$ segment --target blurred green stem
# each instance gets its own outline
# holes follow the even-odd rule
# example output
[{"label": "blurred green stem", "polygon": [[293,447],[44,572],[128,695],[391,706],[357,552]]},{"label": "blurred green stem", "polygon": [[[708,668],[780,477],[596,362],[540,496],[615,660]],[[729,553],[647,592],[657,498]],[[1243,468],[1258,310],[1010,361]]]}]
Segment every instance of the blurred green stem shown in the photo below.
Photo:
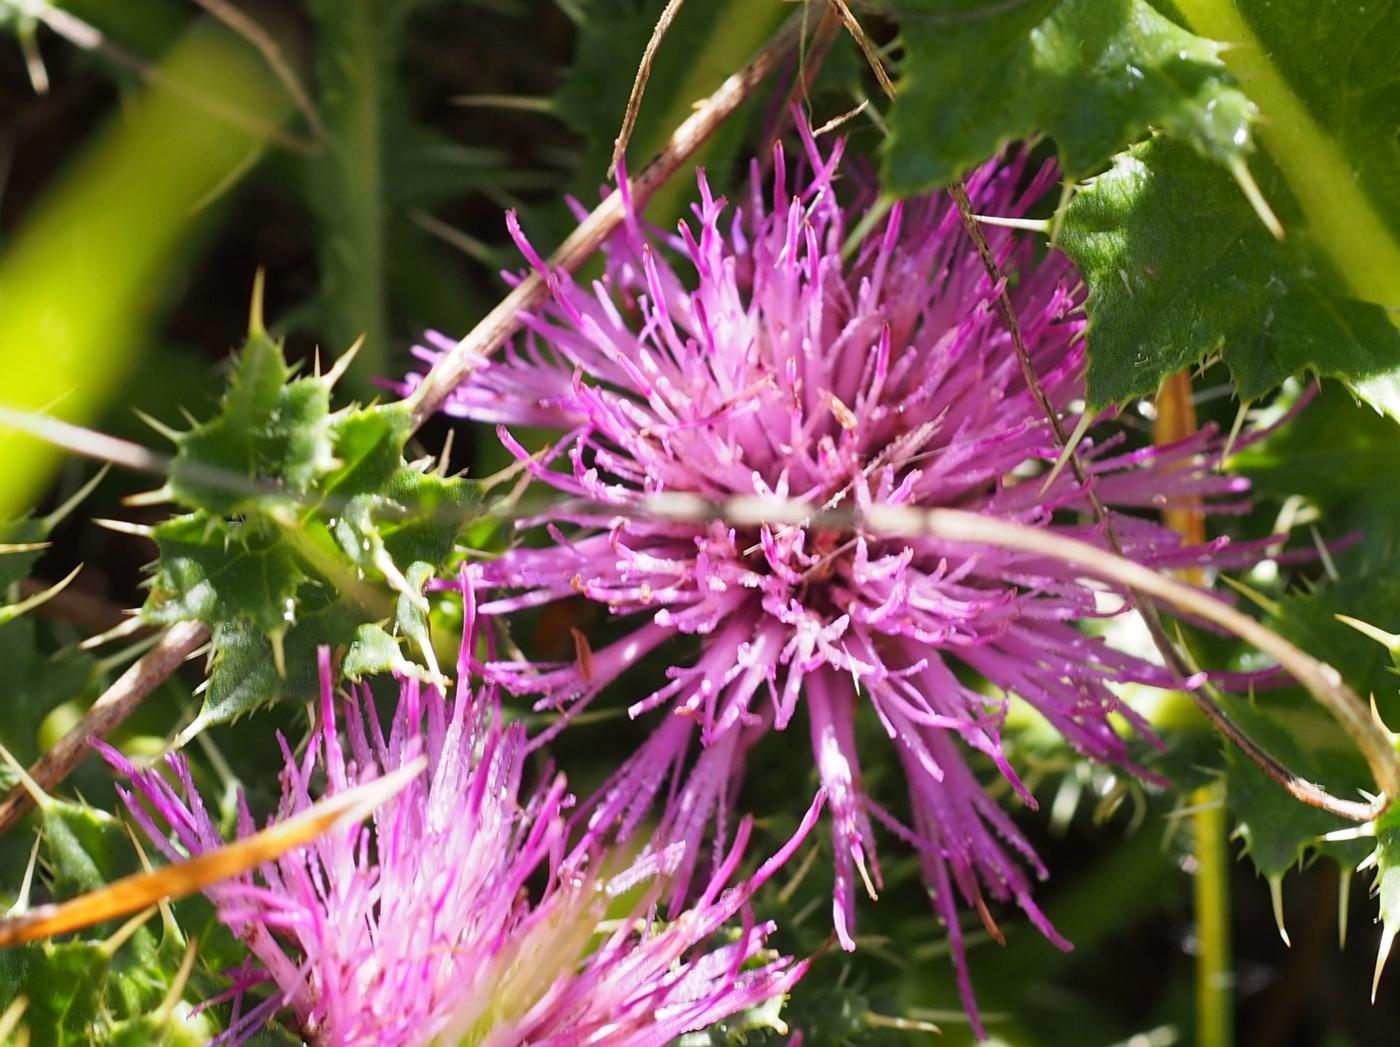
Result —
[{"label": "blurred green stem", "polygon": [[[30,212],[0,258],[0,403],[27,411],[51,412],[71,422],[90,423],[110,402],[147,339],[164,283],[210,212],[208,206],[245,172],[266,142],[246,126],[218,119],[181,89],[186,84],[275,126],[291,106],[256,53],[223,29],[201,24],[181,38],[159,62],[160,79],[144,87],[67,169],[61,182]],[[57,450],[11,431],[0,435],[0,518],[22,511],[39,494],[57,458]]]},{"label": "blurred green stem", "polygon": [[327,147],[312,165],[308,194],[320,222],[319,254],[324,290],[325,326],[334,355],[362,336],[365,342],[348,375],[353,392],[369,392],[369,378],[389,373],[385,261],[384,140],[388,58],[395,53],[400,23],[396,16],[382,12],[380,0],[316,0],[310,6],[317,23],[318,108],[328,136]]},{"label": "blurred green stem", "polygon": [[1196,977],[1197,1043],[1200,1047],[1230,1047],[1233,1039],[1231,945],[1230,941],[1228,823],[1225,779],[1221,779],[1193,790],[1191,796],[1194,858],[1196,865],[1194,884],[1194,906],[1198,947]]}]

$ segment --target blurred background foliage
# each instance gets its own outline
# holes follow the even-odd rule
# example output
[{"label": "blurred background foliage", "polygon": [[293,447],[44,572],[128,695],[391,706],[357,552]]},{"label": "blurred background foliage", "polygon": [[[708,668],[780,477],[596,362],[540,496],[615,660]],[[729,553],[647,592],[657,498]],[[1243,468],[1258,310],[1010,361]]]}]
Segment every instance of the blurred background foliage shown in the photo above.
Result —
[{"label": "blurred background foliage", "polygon": [[[408,349],[427,328],[463,334],[503,292],[499,269],[519,267],[501,213],[514,206],[533,241],[547,249],[572,227],[565,196],[596,200],[638,58],[663,4],[647,0],[141,0],[0,0],[0,230],[0,403],[47,412],[157,447],[162,442],[137,413],[184,428],[183,411],[207,418],[226,380],[223,362],[245,331],[254,273],[266,271],[266,319],[294,360],[330,359],[364,337],[346,389],[364,402],[409,367]],[[1054,874],[1041,903],[1077,949],[1060,955],[1012,913],[1000,914],[1006,947],[972,934],[974,978],[993,1032],[1007,1044],[1157,1047],[1194,1042],[1196,925],[1191,898],[1197,862],[1183,793],[1151,792],[1090,768],[1029,727],[1017,736],[1015,759],[1034,770],[1042,810],[1020,818]],[[1331,620],[1333,609],[1400,628],[1400,608],[1386,579],[1397,556],[1397,430],[1330,386],[1302,416],[1242,459],[1261,490],[1260,508],[1239,526],[1264,534],[1281,511],[1322,521],[1343,584],[1329,587],[1319,566],[1294,579],[1253,579],[1278,597],[1283,626],[1394,710],[1396,686],[1384,651]],[[1388,1043],[1400,1021],[1400,993],[1365,1004],[1375,954],[1374,907],[1362,890],[1340,893],[1366,848],[1334,847],[1342,864],[1309,861],[1324,825],[1308,819],[1256,864],[1269,876],[1306,864],[1280,888],[1293,948],[1280,944],[1269,887],[1248,862],[1228,865],[1236,1041],[1247,1047]],[[148,639],[116,652],[80,652],[76,643],[140,603],[151,543],[95,524],[103,516],[154,525],[163,513],[120,503],[157,480],[113,472],[66,517],[13,523],[7,541],[52,540],[51,550],[0,562],[6,587],[33,593],[85,565],[72,587],[35,615],[0,624],[0,660],[7,668],[0,741],[24,765],[57,738]],[[813,1045],[928,1043],[933,1022],[949,1044],[968,1040],[945,950],[912,862],[891,852],[885,895],[862,912],[862,951],[847,957],[831,945],[825,855],[768,888],[762,907],[781,924],[780,947],[820,955],[784,1015]],[[176,905],[173,922],[94,954],[89,943],[0,954],[0,1004],[20,986],[50,1002],[33,1027],[42,1042],[59,1042],[85,1007],[140,1043],[180,960],[182,933],[204,935],[190,1000],[214,992],[237,953],[197,898]],[[654,152],[700,97],[738,67],[793,8],[776,0],[689,0],[659,55],[630,153],[635,165]],[[136,866],[134,852],[108,816],[111,782],[89,760],[40,814],[48,886],[91,885]],[[275,726],[299,738],[305,714],[291,702],[199,738],[197,773],[228,804],[236,780],[263,811],[275,797],[278,754],[266,741]],[[93,475],[93,469],[9,431],[0,433],[0,519],[53,511]],[[813,769],[780,761],[755,766],[745,794],[770,844],[786,837]],[[196,666],[150,699],[114,739],[129,750],[155,752],[195,711]],[[772,125],[773,97],[759,96],[708,145],[702,160],[718,187],[732,187]],[[1189,712],[1168,701],[1153,715],[1177,726],[1160,766],[1184,786],[1209,780],[1226,766],[1218,745]],[[566,733],[555,753],[580,792],[629,738],[619,716]],[[841,40],[824,65],[811,102],[821,120],[844,112],[876,91],[854,48]],[[480,475],[501,461],[469,428],[434,420],[414,446],[436,454],[455,427],[451,464]],[[552,609],[513,624],[545,657],[576,625],[597,636],[606,624]],[[0,843],[0,906],[16,897],[29,855],[16,834]],[[1229,427],[1235,412],[1223,367],[1200,378],[1201,412]],[[845,125],[855,152],[880,157],[888,131],[875,108]],[[693,182],[682,174],[652,200],[648,216],[666,228],[684,213]],[[916,181],[959,160],[894,152],[899,172]],[[1243,830],[1277,812],[1277,796],[1255,812],[1247,787],[1230,801]],[[897,809],[899,783],[872,766],[868,787]],[[878,42],[893,38],[893,23],[856,4]],[[1316,715],[1288,691],[1277,702]],[[924,25],[919,47],[943,47]],[[1214,656],[1245,657],[1215,640]]]}]

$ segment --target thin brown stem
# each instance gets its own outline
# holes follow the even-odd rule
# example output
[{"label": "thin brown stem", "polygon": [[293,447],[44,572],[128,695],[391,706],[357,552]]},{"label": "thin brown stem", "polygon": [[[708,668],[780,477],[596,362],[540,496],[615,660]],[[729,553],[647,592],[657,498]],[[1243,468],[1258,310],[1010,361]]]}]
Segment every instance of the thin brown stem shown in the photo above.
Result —
[{"label": "thin brown stem", "polygon": [[626,151],[634,130],[655,57],[661,43],[686,0],[669,0],[659,17],[642,55],[626,105],[623,122],[615,141],[612,159],[606,175],[610,178],[615,177],[622,166]]},{"label": "thin brown stem", "polygon": [[255,20],[227,0],[193,0],[203,9],[248,41],[261,55],[291,97],[318,141],[325,139],[325,128],[314,105],[276,40]]},{"label": "thin brown stem", "polygon": [[888,98],[894,98],[896,91],[883,60],[873,42],[860,24],[845,0],[827,0],[840,19],[842,24],[860,49],[882,90]]},{"label": "thin brown stem", "polygon": [[182,897],[258,866],[312,840],[341,821],[362,819],[421,775],[427,764],[426,757],[422,756],[383,776],[320,800],[300,812],[247,837],[156,870],[132,874],[65,902],[49,904],[0,920],[0,948],[67,933],[146,909],[168,899]]},{"label": "thin brown stem", "polygon": [[[631,196],[637,209],[690,158],[715,131],[795,49],[802,35],[802,13],[794,13],[746,67],[731,76],[675,131],[659,155],[630,183]],[[520,328],[520,314],[540,302],[549,292],[545,276],[533,271],[494,307],[465,338],[439,359],[406,401],[412,409],[415,426],[420,426],[485,359]],[[572,273],[590,257],[626,216],[621,192],[614,191],[591,212],[548,260],[549,269]]]},{"label": "thin brown stem", "polygon": [[627,511],[641,516],[694,521],[721,519],[740,526],[783,525],[819,529],[850,529],[892,537],[927,536],[977,546],[992,546],[1044,556],[1080,567],[1090,576],[1113,583],[1142,600],[1141,607],[1153,607],[1153,600],[1219,626],[1277,661],[1331,713],[1360,749],[1378,786],[1379,796],[1367,802],[1344,800],[1286,770],[1234,725],[1214,701],[1203,695],[1196,698],[1213,725],[1235,743],[1271,777],[1301,802],[1355,821],[1369,821],[1383,813],[1400,790],[1400,762],[1387,733],[1333,667],[1309,655],[1272,630],[1210,594],[1098,546],[1039,528],[965,511],[877,505],[861,511],[822,510],[812,504],[760,497],[739,497],[715,504],[693,495],[663,494],[643,498]]},{"label": "thin brown stem", "polygon": [[[1381,798],[1370,804],[1341,800],[1295,774],[1254,743],[1203,688],[1191,688],[1188,693],[1214,728],[1226,737],[1264,773],[1300,801],[1353,820],[1366,821],[1388,805],[1400,782],[1400,762],[1387,741],[1384,754],[1366,750],[1382,736],[1357,698],[1347,689],[1345,693],[1355,699],[1356,707],[1339,697],[1333,705],[1314,693],[1338,718],[1363,750],[1383,790]],[[976,219],[964,183],[959,179],[949,188],[966,231],[974,243],[996,294],[996,306],[1009,332],[1025,382],[1053,430],[1058,446],[1062,449],[1114,556],[1122,559],[1122,548],[1112,521],[1076,451],[1068,445],[1062,423],[1039,380],[1027,350],[1003,276]],[[1183,681],[1191,674],[1190,668],[1167,632],[1156,606],[1131,584],[1128,591],[1167,667]],[[1360,710],[1366,741],[1352,730],[1346,717]],[[1336,678],[1336,671],[1328,665],[1327,670]],[[1285,643],[1271,631],[1269,635]]]},{"label": "thin brown stem", "polygon": [[[126,671],[89,709],[82,720],[29,768],[28,775],[34,785],[45,791],[55,788],[90,752],[92,739],[104,737],[124,721],[143,699],[174,673],[178,666],[209,639],[209,630],[201,622],[181,622],[171,627],[156,646]],[[12,788],[0,803],[0,835],[8,831],[34,804],[35,798],[23,783]]]}]

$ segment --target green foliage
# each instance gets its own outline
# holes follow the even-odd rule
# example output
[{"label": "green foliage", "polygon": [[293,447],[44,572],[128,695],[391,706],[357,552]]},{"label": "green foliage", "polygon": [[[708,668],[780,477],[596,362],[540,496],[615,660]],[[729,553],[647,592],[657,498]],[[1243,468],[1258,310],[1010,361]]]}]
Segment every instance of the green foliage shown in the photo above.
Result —
[{"label": "green foliage", "polygon": [[[1118,156],[1064,211],[1060,243],[1080,267],[1090,287],[1089,395],[1097,405],[1153,394],[1164,375],[1218,356],[1226,362],[1242,399],[1254,399],[1303,370],[1340,378],[1374,408],[1400,418],[1400,337],[1391,315],[1400,267],[1400,97],[1381,49],[1400,32],[1400,11],[1392,5],[1240,3],[1223,5],[1184,0],[1167,19],[1144,0],[1049,0],[1011,5],[971,0],[892,0],[908,50],[885,161],[886,188],[903,195],[948,182],[1012,139],[1042,131],[1053,138],[1067,175],[1077,178],[1099,171],[1116,152],[1155,128],[1163,134]],[[1256,103],[1263,115],[1255,153],[1250,124]],[[1267,228],[1273,214],[1282,225],[1281,239]],[[1338,90],[1337,68],[1348,73]]]},{"label": "green foliage", "polygon": [[279,343],[266,334],[256,316],[215,417],[174,438],[177,449],[169,486],[171,498],[194,511],[159,524],[154,535],[160,553],[144,613],[153,622],[199,619],[213,627],[213,655],[203,707],[191,731],[230,720],[282,697],[301,699],[315,691],[317,646],[348,647],[354,667],[409,666],[405,658],[390,659],[384,642],[398,646],[376,622],[394,617],[397,634],[409,637],[435,673],[422,587],[448,559],[475,495],[470,483],[429,473],[403,459],[412,421],[401,404],[331,411],[331,390],[338,373],[295,377]]},{"label": "green foliage", "polygon": [[[1373,868],[1383,930],[1381,954],[1400,927],[1400,823],[1393,808],[1373,824],[1362,828],[1298,802],[1235,751],[1227,751],[1229,805],[1250,862],[1269,882],[1281,931],[1286,933],[1280,886],[1286,873],[1320,855],[1337,861],[1346,877],[1352,868]],[[1372,697],[1383,720],[1391,723],[1400,713],[1400,691],[1384,647],[1335,619],[1338,612],[1394,626],[1395,607],[1400,606],[1400,578],[1395,560],[1375,567],[1375,574],[1347,580],[1324,591],[1285,600],[1280,607],[1277,628],[1304,649],[1334,665],[1358,692]],[[1368,769],[1350,739],[1324,711],[1302,693],[1293,690],[1264,693],[1251,700],[1235,699],[1227,705],[1232,716],[1252,737],[1303,779],[1321,783],[1338,794],[1370,784]],[[1375,852],[1368,858],[1368,835],[1375,838]]]},{"label": "green foliage", "polygon": [[169,481],[174,499],[181,503],[219,513],[240,512],[255,506],[266,491],[230,489],[229,476],[240,478],[248,488],[275,482],[294,497],[305,495],[313,481],[333,467],[328,419],[332,381],[320,375],[292,380],[281,345],[268,336],[258,320],[239,356],[217,416],[176,438],[177,453]]},{"label": "green foliage", "polygon": [[[42,722],[47,715],[64,702],[96,691],[99,676],[95,661],[85,653],[71,648],[51,653],[43,650],[35,622],[28,616],[0,625],[0,664],[4,665],[11,682],[6,691],[0,725],[0,741],[19,763],[26,764],[39,756],[38,739]],[[0,788],[7,788],[16,781],[8,766],[0,765]]]},{"label": "green foliage", "polygon": [[[209,216],[206,204],[236,180],[262,152],[264,130],[275,128],[290,105],[256,53],[231,34],[202,24],[183,36],[157,63],[157,74],[127,105],[8,240],[0,257],[0,292],[9,303],[0,319],[0,361],[7,379],[0,397],[6,405],[33,411],[56,411],[67,419],[87,423],[105,406],[140,354],[160,285]],[[57,460],[55,451],[8,430],[0,435],[5,474],[0,485],[0,516],[16,514],[41,492]],[[144,13],[152,26],[160,25],[161,4]],[[218,98],[218,115],[200,101]]]},{"label": "green foliage", "polygon": [[903,196],[948,183],[1012,140],[1043,132],[1053,137],[1067,174],[1077,178],[1101,168],[1115,152],[1139,139],[1150,127],[1161,127],[1218,162],[1236,161],[1249,151],[1252,108],[1220,61],[1218,45],[1175,26],[1144,0],[1042,0],[1011,4],[987,0],[888,0],[888,8],[899,17],[907,55],[891,120],[892,137],[883,162],[886,189]]},{"label": "green foliage", "polygon": [[[22,995],[29,1001],[22,1020],[35,1047],[147,1043],[190,1044],[206,1042],[215,1030],[207,1018],[195,1019],[174,1007],[186,983],[178,973],[185,950],[177,929],[170,925],[160,940],[149,926],[107,923],[60,942],[38,942],[0,951],[0,1011]],[[95,889],[136,869],[136,857],[129,837],[111,815],[92,806],[50,798],[38,804],[37,821],[43,856],[39,888],[57,900]],[[33,905],[34,898],[19,898],[20,905]]]},{"label": "green foliage", "polygon": [[[1395,288],[1400,286],[1400,85],[1392,70],[1400,4],[1261,0],[886,0],[849,5],[881,46],[894,15],[899,95],[887,115],[880,98],[846,127],[855,164],[887,117],[883,187],[901,196],[944,184],[1021,136],[1047,135],[1071,179],[1092,178],[1056,217],[1056,242],[1079,264],[1089,287],[1089,397],[1100,405],[1152,393],[1164,374],[1219,358],[1242,399],[1258,398],[1300,371],[1337,377],[1370,406],[1400,418]],[[588,203],[601,183],[637,63],[664,0],[550,0],[474,5],[429,5],[418,0],[311,0],[265,22],[319,116],[298,126],[310,152],[278,151],[275,175],[257,188],[277,217],[231,251],[211,207],[262,152],[266,132],[211,116],[210,99],[274,125],[292,108],[265,58],[199,29],[160,70],[194,75],[206,98],[164,98],[124,65],[117,81],[132,94],[118,127],[24,223],[0,263],[0,289],[17,307],[0,342],[20,349],[6,380],[26,404],[91,414],[129,359],[169,273],[187,269],[204,329],[221,329],[200,266],[170,264],[200,228],[221,234],[212,283],[242,287],[252,254],[271,267],[274,293],[295,297],[323,346],[366,340],[350,381],[400,372],[389,351],[438,312],[465,326],[500,292],[493,274],[466,279],[427,244],[424,219],[483,225],[464,238],[474,263],[516,255],[490,238],[521,187],[544,246],[568,230],[545,225],[566,182]],[[316,688],[316,648],[330,646],[350,680],[388,671],[431,679],[438,673],[424,583],[445,571],[475,496],[472,486],[406,460],[411,420],[397,405],[335,409],[333,375],[301,374],[256,322],[214,417],[179,436],[168,490],[183,514],[158,525],[147,621],[207,621],[214,641],[197,729],[288,697],[277,724],[287,729]],[[1325,537],[1359,536],[1333,551],[1343,582],[1281,599],[1275,624],[1400,723],[1400,693],[1384,648],[1333,618],[1339,612],[1397,631],[1400,430],[1331,384],[1314,405],[1238,458],[1264,502],[1300,498]],[[1119,1041],[1140,1031],[1132,1004],[1103,999],[1101,986],[1121,975],[1124,928],[1180,896],[1180,880],[1153,830],[1119,841],[1101,828],[1042,848],[1056,877],[1038,896],[1078,950],[1068,963],[998,910],[1009,947],[988,949],[974,920],[967,928],[979,994],[1008,1042],[1044,1045]],[[796,993],[686,1038],[686,1044],[781,1043],[783,1022],[817,1045],[910,1043],[880,1018],[919,1015],[947,1024],[950,1044],[969,1039],[914,862],[889,846],[881,904],[863,907],[861,950],[849,957],[829,948],[829,853],[759,897],[755,916],[779,922],[775,948],[817,960]],[[72,940],[0,952],[0,1007],[24,992],[31,1043],[196,1043],[216,1031],[169,993],[184,950],[178,934],[145,927],[116,947],[111,924]],[[1226,753],[1228,797],[1250,860],[1272,882],[1317,855],[1372,868],[1386,951],[1400,923],[1400,812],[1347,839],[1342,822],[1296,803],[1235,753]],[[769,0],[689,0],[658,55],[628,158],[635,171],[709,90],[741,65],[795,5]],[[60,629],[0,610],[0,657],[11,671],[0,738],[22,765],[38,755],[39,722],[58,705],[97,691],[105,671]],[[1238,723],[1293,769],[1345,796],[1370,780],[1348,738],[1306,695],[1284,688],[1227,700]],[[110,813],[54,798],[32,818],[42,836],[38,895],[71,897],[136,867],[128,840]],[[188,24],[194,5],[148,0],[139,16],[71,0],[61,5],[141,55],[157,56]],[[186,996],[207,999],[246,953],[199,898],[176,904],[179,921],[201,944]],[[804,102],[815,124],[846,111],[874,88],[842,39]],[[754,763],[743,802],[781,824],[811,763],[780,754]],[[1011,719],[1005,731],[1015,765],[1077,787],[1092,780],[1061,743]],[[552,108],[493,138],[488,110],[449,107],[455,91],[554,97]],[[1169,748],[1155,763],[1181,786],[1201,774],[1204,731],[1177,729],[1165,702],[1151,713]],[[762,140],[744,113],[723,127],[702,158],[721,189]],[[259,812],[277,792],[265,745],[225,748]],[[1169,949],[1157,958],[1174,1027],[1184,1012],[1190,962]],[[686,170],[654,197],[649,216],[669,229],[694,193]],[[865,782],[892,811],[904,802],[896,768],[872,761]],[[604,779],[622,738],[580,756],[575,786]],[[570,70],[536,26],[577,19]],[[33,490],[40,460],[12,451],[10,496]],[[0,587],[13,590],[40,553],[0,554]],[[1031,833],[1077,828],[1048,794],[1043,815],[1025,815]],[[428,31],[450,23],[469,26],[473,63]],[[3,543],[42,541],[43,521],[19,521],[0,534]],[[33,43],[32,26],[0,0],[0,25]],[[1133,796],[1156,827],[1177,798]],[[786,82],[745,109],[778,113]],[[518,59],[527,46],[545,75],[530,80]],[[188,315],[166,332],[186,352]],[[28,857],[12,838],[0,869]],[[256,1042],[301,1042],[273,1027]],[[510,76],[488,83],[499,49]],[[219,737],[252,738],[256,724],[226,729]],[[1260,533],[1263,510],[1237,530]],[[187,384],[160,399],[191,400]],[[1280,219],[1280,240],[1260,217]]]},{"label": "green foliage", "polygon": [[[1162,376],[1219,354],[1227,365],[1241,398],[1255,399],[1303,370],[1359,381],[1357,387],[1379,410],[1400,411],[1400,400],[1370,380],[1388,374],[1400,359],[1400,335],[1382,307],[1350,298],[1326,277],[1326,263],[1298,235],[1276,240],[1261,223],[1227,173],[1180,144],[1160,138],[1131,150],[1077,195],[1068,207],[1061,243],[1089,283],[1090,342],[1089,395],[1096,404],[1117,403],[1154,392]],[[1286,228],[1293,228],[1301,213],[1272,165],[1259,163],[1260,184]]]},{"label": "green foliage", "polygon": [[[1278,505],[1291,498],[1303,498],[1308,509],[1320,518],[1320,531],[1334,541],[1345,538],[1332,553],[1344,577],[1362,577],[1385,570],[1400,554],[1400,487],[1393,479],[1400,471],[1400,429],[1389,419],[1358,405],[1337,383],[1325,382],[1319,394],[1300,412],[1266,439],[1241,450],[1232,458],[1231,468],[1251,478],[1258,501]],[[1399,625],[1382,622],[1388,629]]]},{"label": "green foliage", "polygon": [[[41,639],[40,631],[30,612],[39,600],[37,596],[18,600],[19,583],[28,576],[44,550],[54,526],[90,492],[87,486],[47,518],[26,518],[0,523],[0,544],[13,548],[0,554],[0,596],[11,600],[0,608],[0,661],[10,674],[0,722],[0,744],[22,766],[39,756],[39,733],[44,718],[61,704],[96,690],[100,674],[93,657],[70,646],[52,652]],[[8,763],[0,761],[0,788],[8,789],[18,780]]]},{"label": "green foliage", "polygon": [[[1153,392],[1162,376],[1218,354],[1227,362],[1242,398],[1257,398],[1289,375],[1306,370],[1344,379],[1359,398],[1393,417],[1400,417],[1400,336],[1393,324],[1394,289],[1400,281],[1400,199],[1395,174],[1400,151],[1400,96],[1382,49],[1400,30],[1400,10],[1391,4],[1282,4],[1251,0],[1234,5],[1185,0],[1178,5],[1191,28],[1229,43],[1222,55],[1262,111],[1257,140],[1263,151],[1250,162],[1262,201],[1247,202],[1248,178],[1238,168],[1239,189],[1221,171],[1180,145],[1156,140],[1125,155],[1071,204],[1065,217],[1064,245],[1091,283],[1090,395],[1099,404]],[[1280,240],[1265,230],[1266,207],[1281,221]]]}]

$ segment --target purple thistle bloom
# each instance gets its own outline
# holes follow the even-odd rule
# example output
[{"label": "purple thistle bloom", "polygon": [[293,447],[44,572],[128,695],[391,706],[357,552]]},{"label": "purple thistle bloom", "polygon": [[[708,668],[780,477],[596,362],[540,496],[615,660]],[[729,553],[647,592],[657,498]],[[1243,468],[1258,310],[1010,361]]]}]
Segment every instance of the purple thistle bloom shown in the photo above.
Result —
[{"label": "purple thistle bloom", "polygon": [[[1151,739],[1146,724],[1114,695],[1111,682],[1180,686],[1169,671],[1084,635],[1076,622],[1126,612],[1127,603],[1058,561],[992,547],[801,528],[678,523],[610,513],[657,492],[683,492],[717,503],[736,496],[778,496],[827,507],[880,503],[970,510],[1105,544],[1083,487],[1068,468],[1045,480],[1061,451],[1026,382],[982,264],[949,198],[939,194],[894,204],[884,217],[839,199],[842,145],[823,155],[808,136],[803,175],[791,180],[779,149],[765,178],[755,168],[747,206],[731,209],[700,180],[694,222],[663,238],[634,213],[606,246],[606,274],[589,288],[546,266],[509,216],[510,231],[530,263],[548,278],[553,302],[525,319],[527,336],[497,359],[483,361],[445,410],[475,419],[564,430],[547,461],[529,463],[536,478],[599,506],[543,520],[553,544],[513,549],[485,568],[485,580],[504,592],[482,609],[496,614],[581,595],[636,623],[629,636],[572,663],[496,662],[488,668],[505,688],[565,714],[543,741],[645,655],[684,635],[701,638],[698,656],[669,670],[667,685],[630,705],[632,716],[667,709],[652,735],[591,802],[591,826],[631,833],[658,799],[665,798],[657,845],[684,842],[692,868],[712,821],[720,836],[750,749],[804,710],[817,772],[830,801],[835,850],[834,923],[841,945],[852,949],[857,885],[876,895],[875,824],[917,849],[936,909],[949,929],[965,1002],[974,1011],[958,920],[959,899],[992,926],[986,899],[1014,900],[1048,937],[1066,947],[1032,899],[1032,879],[1046,872],[1010,818],[984,791],[966,758],[968,748],[990,758],[1028,807],[1036,804],[1003,753],[1001,728],[1011,694],[1033,705],[1081,754],[1141,773],[1109,718],[1115,711]],[[1216,566],[1248,559],[1252,547],[1186,546],[1152,514],[1205,502],[1227,512],[1247,484],[1215,473],[1220,444],[1213,428],[1170,446],[1123,450],[1123,433],[1079,444],[1091,486],[1107,507],[1126,556],[1156,567]],[[1029,238],[987,227],[1032,363],[1050,400],[1071,428],[1083,410],[1083,287],[1071,264],[1056,251],[1040,259]],[[1058,179],[1050,165],[1029,177],[1024,156],[983,166],[967,182],[979,212],[1018,217]],[[910,817],[900,820],[863,791],[856,717],[878,720],[907,779]],[[418,354],[429,363],[454,343],[434,333]],[[529,455],[502,426],[501,438],[522,462]]]},{"label": "purple thistle bloom", "polygon": [[[427,771],[377,809],[370,825],[338,826],[259,870],[207,889],[221,919],[247,944],[255,960],[234,979],[235,1017],[220,1042],[242,1043],[284,1005],[307,1040],[328,1047],[391,1047],[439,1042],[487,1047],[603,1045],[613,1047],[657,1047],[789,991],[808,965],[764,948],[774,924],[753,922],[748,900],[797,847],[819,814],[815,803],[796,836],[749,880],[730,888],[750,833],[747,820],[692,905],[671,923],[654,917],[657,894],[680,849],[644,856],[619,873],[616,858],[599,848],[579,847],[565,858],[567,793],[558,775],[521,800],[525,737],[519,723],[503,729],[494,688],[478,694],[468,688],[473,612],[471,589],[463,584],[468,613],[453,700],[411,678],[402,680],[399,704],[386,738],[366,688],[344,703],[343,741],[338,733],[330,654],[322,648],[320,718],[305,753],[297,760],[279,735],[285,759],[281,818],[310,807],[316,780],[327,797],[427,756]],[[112,748],[98,744],[105,758],[134,783],[135,795],[118,787],[132,817],[170,860],[217,849],[223,842],[181,756],[168,757],[178,788],[155,770],[138,770]],[[276,987],[271,997],[244,1013],[245,990],[269,979]],[[646,889],[613,926],[602,921],[639,884]],[[239,835],[253,833],[253,821],[240,799]],[[716,934],[737,915],[743,924],[730,939]]]}]

